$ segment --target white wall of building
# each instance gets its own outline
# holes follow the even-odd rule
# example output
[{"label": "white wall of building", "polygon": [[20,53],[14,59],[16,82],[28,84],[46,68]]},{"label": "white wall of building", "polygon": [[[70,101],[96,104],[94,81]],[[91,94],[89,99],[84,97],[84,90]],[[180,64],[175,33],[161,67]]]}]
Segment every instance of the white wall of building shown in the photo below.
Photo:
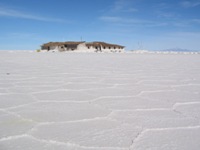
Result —
[{"label": "white wall of building", "polygon": [[80,51],[87,52],[94,52],[94,50],[93,49],[89,49],[86,45],[85,43],[82,43],[77,46],[77,51],[79,51],[82,52]]}]

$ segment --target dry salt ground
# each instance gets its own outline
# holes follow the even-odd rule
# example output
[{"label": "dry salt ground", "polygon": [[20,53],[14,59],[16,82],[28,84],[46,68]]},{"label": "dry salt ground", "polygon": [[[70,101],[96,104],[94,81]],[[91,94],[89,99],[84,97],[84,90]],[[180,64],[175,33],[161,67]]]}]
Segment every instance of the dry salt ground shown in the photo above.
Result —
[{"label": "dry salt ground", "polygon": [[200,150],[200,54],[130,54],[107,54],[85,53],[39,53],[28,51],[0,51],[0,150]]}]

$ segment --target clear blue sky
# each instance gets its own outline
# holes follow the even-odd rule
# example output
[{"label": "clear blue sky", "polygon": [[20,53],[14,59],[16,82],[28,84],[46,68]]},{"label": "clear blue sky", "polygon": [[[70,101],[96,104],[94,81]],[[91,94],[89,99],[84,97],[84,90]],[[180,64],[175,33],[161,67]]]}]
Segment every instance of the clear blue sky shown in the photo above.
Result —
[{"label": "clear blue sky", "polygon": [[102,41],[124,45],[127,50],[141,48],[151,50],[159,50],[171,48],[181,48],[195,50],[200,50],[200,0],[0,0],[0,50],[12,50],[16,49],[27,50],[34,50],[40,48],[40,45],[46,42],[53,41],[80,41],[82,36],[83,41]]}]

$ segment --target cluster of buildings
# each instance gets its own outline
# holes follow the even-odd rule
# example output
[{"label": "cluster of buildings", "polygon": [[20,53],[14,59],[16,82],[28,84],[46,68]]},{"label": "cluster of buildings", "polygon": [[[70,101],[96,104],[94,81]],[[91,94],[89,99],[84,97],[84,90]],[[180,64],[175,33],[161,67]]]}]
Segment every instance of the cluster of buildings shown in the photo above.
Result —
[{"label": "cluster of buildings", "polygon": [[58,51],[62,52],[69,51],[86,52],[118,52],[124,52],[124,48],[126,47],[120,45],[107,43],[105,42],[88,42],[82,41],[78,42],[74,41],[68,41],[66,42],[52,42],[46,43],[41,46],[41,50],[52,51]]}]

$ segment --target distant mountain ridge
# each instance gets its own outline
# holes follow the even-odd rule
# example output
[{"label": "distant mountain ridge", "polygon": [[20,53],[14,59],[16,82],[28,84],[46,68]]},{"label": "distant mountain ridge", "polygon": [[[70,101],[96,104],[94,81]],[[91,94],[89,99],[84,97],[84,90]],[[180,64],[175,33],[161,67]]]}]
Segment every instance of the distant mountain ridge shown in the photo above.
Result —
[{"label": "distant mountain ridge", "polygon": [[192,50],[179,48],[172,48],[163,50],[160,51],[171,52],[200,52],[197,50]]},{"label": "distant mountain ridge", "polygon": [[125,52],[140,53],[176,53],[174,54],[179,53],[186,53],[191,54],[189,53],[194,54],[192,53],[200,54],[200,50],[193,50],[178,48],[170,48],[172,49],[157,50],[133,50],[127,51]]}]

